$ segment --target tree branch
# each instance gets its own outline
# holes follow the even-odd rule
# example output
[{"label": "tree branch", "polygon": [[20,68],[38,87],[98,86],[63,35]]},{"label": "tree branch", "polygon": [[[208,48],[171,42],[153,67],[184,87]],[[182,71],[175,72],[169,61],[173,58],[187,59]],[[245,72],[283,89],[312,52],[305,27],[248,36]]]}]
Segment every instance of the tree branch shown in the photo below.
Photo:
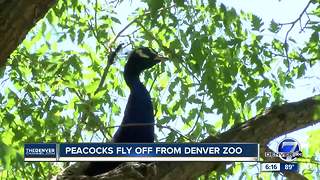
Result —
[{"label": "tree branch", "polygon": [[[288,31],[286,32],[284,45],[285,49],[286,57],[288,64],[288,70],[287,72],[291,71],[290,70],[290,64],[288,55],[289,47],[288,42],[288,38],[289,34],[295,25],[299,20],[300,24],[301,31],[305,30],[302,28],[305,28],[309,22],[310,20],[307,21],[304,27],[301,26],[301,19],[304,14],[308,14],[306,12],[311,3],[311,1],[308,2],[308,3],[300,14],[298,18],[295,20],[291,22],[287,23],[279,23],[280,26],[289,25],[291,25]],[[307,16],[309,19],[308,15]]]},{"label": "tree branch", "polygon": [[[121,30],[120,30],[110,43],[110,47],[121,35],[121,34],[133,24],[136,22],[137,22],[138,19],[142,17],[139,16],[137,17],[131,21]],[[167,7],[161,8],[158,10],[159,12],[169,9],[173,7],[175,7],[175,5],[171,5],[173,6],[169,6]],[[148,11],[144,13],[143,16],[147,16],[147,15],[151,14],[151,11]]]},{"label": "tree branch", "polygon": [[[320,122],[320,95],[318,95],[298,102],[290,103],[274,107],[264,115],[257,116],[244,123],[233,128],[215,137],[211,136],[204,140],[203,142],[209,143],[228,142],[256,142],[260,144],[260,152],[265,152],[268,143],[273,139],[280,136],[315,124]],[[214,162],[183,162],[175,163],[173,162],[167,163],[160,162],[156,164],[159,174],[155,179],[191,179],[225,166],[226,163]]]},{"label": "tree branch", "polygon": [[2,0],[0,3],[0,40],[1,38],[0,47],[0,67],[4,66],[9,56],[25,38],[30,29],[34,26],[36,22],[43,18],[50,8],[54,6],[57,0],[35,0],[31,1],[17,0]]},{"label": "tree branch", "polygon": [[114,60],[117,54],[121,49],[123,44],[119,44],[115,50],[116,51],[111,52],[108,58],[107,66],[104,69],[104,71],[99,84],[95,92],[94,93],[95,96],[101,89],[103,85],[108,72],[111,65],[112,64],[114,63]]}]

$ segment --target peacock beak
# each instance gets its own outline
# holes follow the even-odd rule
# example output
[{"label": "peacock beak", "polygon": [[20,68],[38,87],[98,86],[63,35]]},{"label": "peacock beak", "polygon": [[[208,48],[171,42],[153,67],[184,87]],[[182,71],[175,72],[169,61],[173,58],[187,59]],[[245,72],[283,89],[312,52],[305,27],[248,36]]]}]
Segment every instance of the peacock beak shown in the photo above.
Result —
[{"label": "peacock beak", "polygon": [[161,62],[169,60],[169,58],[161,56],[157,56],[153,59],[156,60],[157,60]]}]

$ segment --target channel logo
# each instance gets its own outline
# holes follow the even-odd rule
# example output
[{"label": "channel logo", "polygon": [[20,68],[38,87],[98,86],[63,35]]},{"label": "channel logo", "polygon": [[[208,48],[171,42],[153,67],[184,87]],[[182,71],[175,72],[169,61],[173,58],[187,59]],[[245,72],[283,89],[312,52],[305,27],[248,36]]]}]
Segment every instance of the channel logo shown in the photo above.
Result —
[{"label": "channel logo", "polygon": [[44,144],[46,143],[28,143],[24,145],[24,160],[27,161],[56,161],[57,155],[57,145],[52,143]]},{"label": "channel logo", "polygon": [[301,157],[302,155],[300,144],[295,139],[291,138],[284,138],[278,145],[278,150],[279,158],[287,162],[291,162],[295,160],[296,160],[297,157]]},{"label": "channel logo", "polygon": [[265,157],[278,157],[284,161],[289,162],[295,161],[298,157],[302,157],[301,147],[298,141],[292,138],[286,138],[279,142],[277,149],[277,152],[265,152]]}]

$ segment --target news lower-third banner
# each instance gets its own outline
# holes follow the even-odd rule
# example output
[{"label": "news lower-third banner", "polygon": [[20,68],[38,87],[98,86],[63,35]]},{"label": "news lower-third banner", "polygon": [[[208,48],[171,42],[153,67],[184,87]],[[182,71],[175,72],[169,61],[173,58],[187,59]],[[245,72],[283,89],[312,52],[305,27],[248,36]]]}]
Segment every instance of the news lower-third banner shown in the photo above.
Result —
[{"label": "news lower-third banner", "polygon": [[253,143],[172,143],[174,144],[168,143],[77,143],[79,144],[71,143],[51,144],[41,143],[30,143],[24,145],[24,160],[27,161],[259,161],[259,144]]}]

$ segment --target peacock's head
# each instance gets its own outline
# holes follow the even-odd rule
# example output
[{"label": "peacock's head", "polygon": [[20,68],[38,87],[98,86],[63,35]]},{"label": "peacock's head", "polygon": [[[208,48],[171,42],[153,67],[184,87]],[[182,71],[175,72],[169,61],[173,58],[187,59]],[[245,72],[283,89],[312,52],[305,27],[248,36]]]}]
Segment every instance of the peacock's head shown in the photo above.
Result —
[{"label": "peacock's head", "polygon": [[152,67],[162,61],[166,60],[167,58],[160,56],[159,56],[157,52],[149,48],[145,47],[141,47],[134,50],[130,53],[128,57],[128,61],[125,67],[125,72],[129,73],[130,74],[138,75],[143,71]]}]

